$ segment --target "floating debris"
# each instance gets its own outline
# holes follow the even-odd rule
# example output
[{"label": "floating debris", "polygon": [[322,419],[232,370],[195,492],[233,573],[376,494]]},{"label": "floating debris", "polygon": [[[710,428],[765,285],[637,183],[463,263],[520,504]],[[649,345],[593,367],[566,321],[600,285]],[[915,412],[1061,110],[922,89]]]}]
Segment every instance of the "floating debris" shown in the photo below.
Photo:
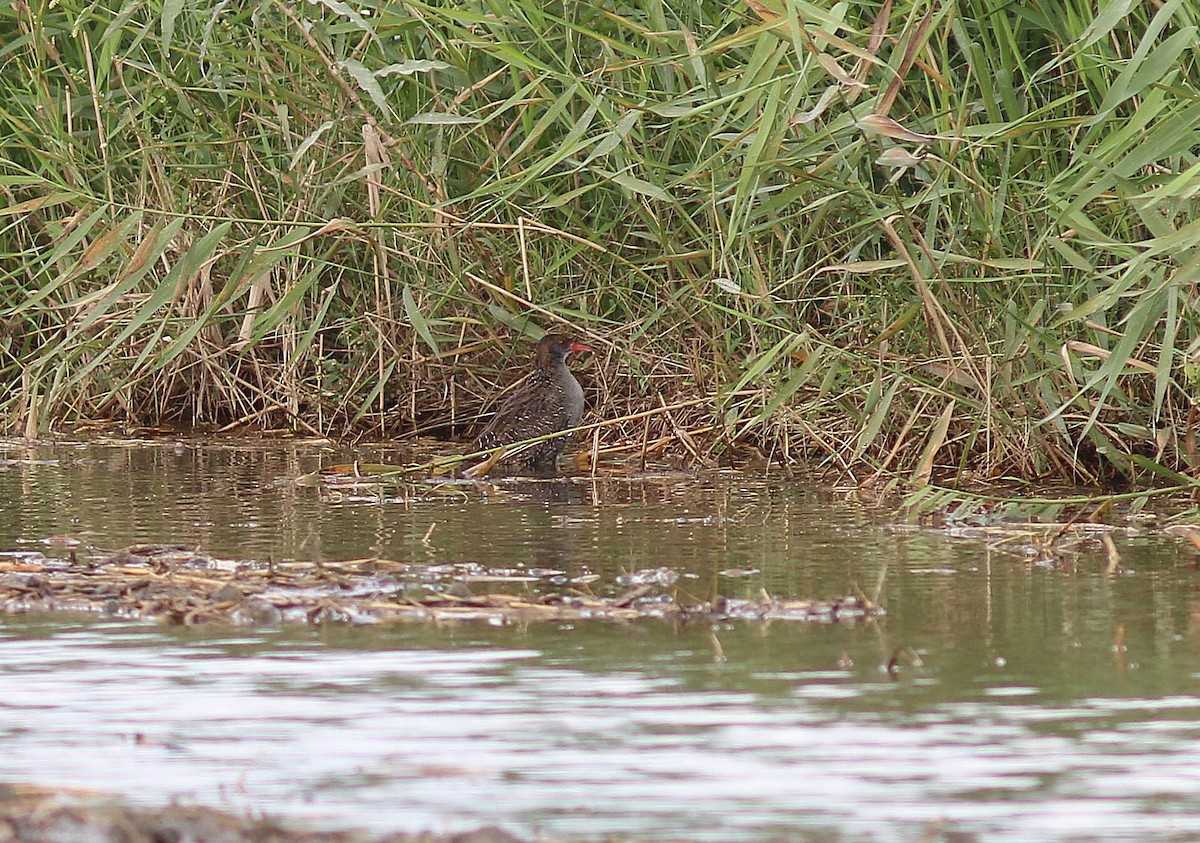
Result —
[{"label": "floating debris", "polygon": [[[272,625],[291,622],[368,624],[396,621],[481,621],[493,624],[594,619],[622,622],[648,618],[714,622],[729,620],[835,622],[882,616],[884,609],[861,595],[824,600],[789,600],[770,598],[746,599],[718,596],[706,601],[688,596],[675,587],[676,575],[667,568],[645,570],[618,578],[619,593],[598,596],[590,589],[596,575],[568,576],[559,568],[489,569],[474,563],[426,565],[381,559],[267,563],[209,558],[185,546],[133,545],[102,559],[67,560],[30,553],[0,557],[0,611],[11,613],[79,611],[189,625],[214,622],[248,625]],[[519,593],[492,591],[497,584],[513,585]]]},{"label": "floating debris", "polygon": [[671,586],[678,580],[678,573],[674,570],[663,566],[654,568],[642,569],[617,577],[617,583],[621,585],[650,585]]},{"label": "floating debris", "polygon": [[[1105,550],[1109,573],[1128,573],[1120,567],[1114,537],[1135,538],[1145,534],[1140,527],[1090,522],[1033,522],[1023,521],[984,525],[967,525],[955,523],[945,523],[934,527],[905,524],[894,524],[884,528],[893,533],[909,533],[931,531],[951,538],[985,541],[989,550],[1021,557],[1032,563],[1059,568],[1069,559],[1084,553],[1100,549]],[[1111,561],[1118,558],[1117,565]]]}]

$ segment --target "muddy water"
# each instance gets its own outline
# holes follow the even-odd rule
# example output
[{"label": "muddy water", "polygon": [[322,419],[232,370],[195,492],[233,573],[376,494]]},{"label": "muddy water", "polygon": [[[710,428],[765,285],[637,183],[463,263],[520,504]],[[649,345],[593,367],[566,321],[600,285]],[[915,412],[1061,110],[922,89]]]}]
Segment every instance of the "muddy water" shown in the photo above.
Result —
[{"label": "muddy water", "polygon": [[[187,542],[214,556],[270,560],[381,557],[439,565],[474,562],[489,568],[561,570],[566,577],[594,577],[594,589],[619,588],[639,571],[666,566],[694,593],[829,597],[882,583],[887,618],[850,625],[537,624],[505,627],[484,624],[183,629],[75,616],[0,616],[0,780],[103,789],[149,805],[181,798],[242,811],[266,811],[328,827],[450,831],[495,822],[520,835],[562,838],[918,840],[936,828],[961,840],[1194,839],[1200,836],[1200,577],[1193,548],[1153,530],[1117,540],[1128,572],[1106,576],[1102,551],[1089,548],[1062,568],[1031,565],[978,541],[893,529],[885,512],[841,494],[758,477],[670,475],[405,493],[382,489],[327,492],[288,481],[348,455],[314,445],[180,442],[0,449],[0,551],[101,554],[138,541]],[[359,448],[358,459],[395,462],[402,455]],[[901,670],[893,677],[883,667],[899,649]]]}]

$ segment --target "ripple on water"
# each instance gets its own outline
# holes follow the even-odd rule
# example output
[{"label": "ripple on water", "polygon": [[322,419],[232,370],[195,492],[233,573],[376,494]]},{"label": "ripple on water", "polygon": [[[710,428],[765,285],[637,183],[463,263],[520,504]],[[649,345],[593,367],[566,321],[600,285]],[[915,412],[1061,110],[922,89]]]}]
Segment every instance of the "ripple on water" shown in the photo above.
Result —
[{"label": "ripple on water", "polygon": [[[1200,712],[1200,699],[1186,696],[1147,700],[1094,699],[1050,712],[1023,694],[926,709],[919,719],[839,711],[839,704],[856,693],[856,678],[845,671],[779,676],[793,693],[769,697],[714,685],[697,689],[693,671],[646,673],[592,669],[587,654],[549,666],[540,648],[474,644],[458,649],[343,650],[264,634],[182,642],[155,629],[64,629],[37,639],[0,637],[0,709],[6,720],[0,778],[24,778],[113,789],[150,803],[180,797],[303,816],[328,825],[449,829],[498,820],[562,835],[681,834],[701,840],[764,835],[783,828],[833,828],[878,839],[912,839],[909,829],[943,818],[995,840],[1050,839],[1067,833],[1105,838],[1154,832],[1153,808],[1191,798],[1200,761],[1199,727],[1184,715]],[[1172,827],[1200,830],[1200,814],[1175,812]],[[1064,736],[1046,728],[1093,719],[1097,726]],[[1155,712],[1167,719],[1128,720]]]},{"label": "ripple on water", "polygon": [[[532,836],[751,839],[827,830],[831,839],[911,842],[933,827],[991,841],[1200,838],[1196,769],[1200,771],[1200,648],[1193,628],[1194,568],[1148,538],[1120,548],[1133,576],[1106,578],[1102,550],[1082,546],[1070,569],[1035,568],[970,539],[885,528],[885,515],[840,495],[771,479],[681,476],[500,484],[485,494],[455,489],[451,498],[328,500],[286,481],[333,458],[325,446],[220,447],[197,442],[184,448],[85,448],[44,454],[0,474],[0,553],[109,551],[139,541],[189,542],[218,557],[319,560],[382,558],[429,566],[428,571],[502,571],[511,576],[564,576],[573,588],[632,588],[640,579],[702,595],[820,598],[881,586],[886,620],[833,627],[785,623],[672,623],[395,626],[196,630],[16,617],[0,618],[0,779],[104,788],[150,804],[177,798],[378,830],[457,829],[497,822]],[[78,540],[71,549],[44,544],[53,535]]]}]

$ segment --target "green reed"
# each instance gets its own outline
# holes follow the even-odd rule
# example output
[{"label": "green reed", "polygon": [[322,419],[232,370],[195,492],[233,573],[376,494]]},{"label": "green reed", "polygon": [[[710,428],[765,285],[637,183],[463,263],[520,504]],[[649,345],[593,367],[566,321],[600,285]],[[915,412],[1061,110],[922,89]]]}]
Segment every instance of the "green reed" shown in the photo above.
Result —
[{"label": "green reed", "polygon": [[[29,436],[86,419],[299,429],[318,434],[463,435],[539,330],[568,325],[598,349],[582,372],[595,418],[642,416],[604,429],[605,442],[658,441],[703,460],[747,452],[830,467],[862,482],[878,474],[923,483],[972,475],[1147,483],[1189,471],[1197,322],[1194,289],[1200,100],[1195,4],[1037,4],[882,2],[625,3],[201,3],[25,2],[0,8],[0,293],[0,427]],[[646,417],[644,410],[678,402],[689,409]]]}]

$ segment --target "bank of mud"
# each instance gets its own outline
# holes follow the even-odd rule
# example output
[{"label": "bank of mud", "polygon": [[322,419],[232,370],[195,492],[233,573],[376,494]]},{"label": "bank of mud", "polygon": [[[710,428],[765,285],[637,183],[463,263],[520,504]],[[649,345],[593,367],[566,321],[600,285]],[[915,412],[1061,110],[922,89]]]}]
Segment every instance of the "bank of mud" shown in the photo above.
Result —
[{"label": "bank of mud", "polygon": [[98,792],[18,784],[0,784],[0,843],[188,843],[372,843],[523,843],[523,839],[494,826],[452,834],[427,832],[390,834],[379,836],[357,831],[319,831],[303,830],[270,818],[245,816],[202,806],[173,804],[160,808],[138,807]]}]

